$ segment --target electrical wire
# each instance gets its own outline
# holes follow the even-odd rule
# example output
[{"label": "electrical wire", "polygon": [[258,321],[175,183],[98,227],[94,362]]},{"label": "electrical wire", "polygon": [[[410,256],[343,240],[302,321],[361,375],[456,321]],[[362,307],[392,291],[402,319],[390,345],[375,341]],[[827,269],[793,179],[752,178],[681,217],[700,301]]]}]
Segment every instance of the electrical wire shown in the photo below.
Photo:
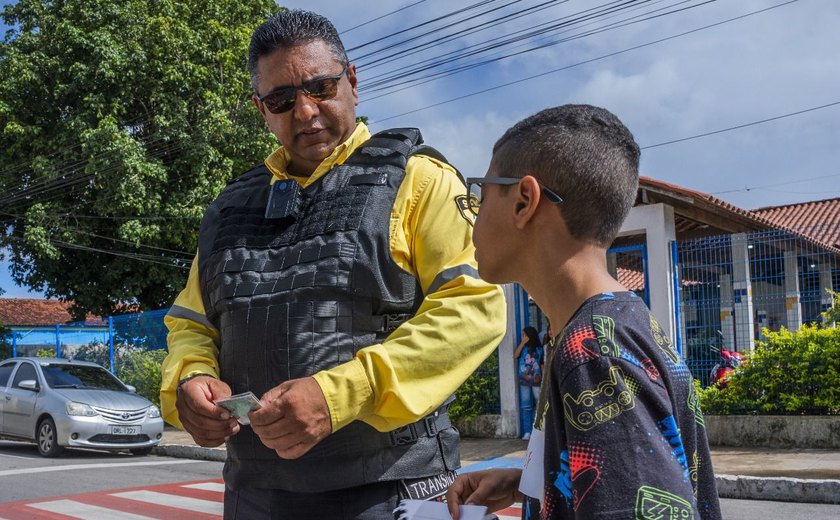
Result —
[{"label": "electrical wire", "polygon": [[[98,253],[125,258],[141,262],[188,270],[192,262],[192,258],[188,259],[161,255],[152,255],[122,251],[105,249],[82,245],[55,239],[50,239],[48,242],[57,248],[75,250],[92,253]],[[7,236],[3,240],[15,242],[24,242],[24,238],[12,236]]]},{"label": "electrical wire", "polygon": [[[392,37],[409,32],[415,29],[420,28],[438,21],[440,21],[456,15],[476,9],[484,5],[494,2],[496,0],[484,0],[468,6],[448,13],[405,29],[375,39],[345,50],[349,53],[361,49]],[[514,0],[518,2],[522,0]]]},{"label": "electrical wire", "polygon": [[[406,38],[406,39],[360,56],[355,57],[355,61],[362,61],[366,58],[407,44],[411,42],[425,37],[440,31],[458,26],[463,23],[479,18],[483,16],[503,9],[513,4],[520,2],[524,0],[512,0],[507,3],[467,17],[460,19],[438,28],[433,29],[424,33]],[[560,0],[548,0],[551,2],[556,2]],[[394,34],[404,34],[402,32]]]},{"label": "electrical wire", "polygon": [[516,80],[479,90],[398,114],[371,121],[370,124],[375,124],[455,102],[461,100],[504,88],[530,80],[598,61],[675,39],[746,18],[797,2],[799,0],[789,0],[780,4],[775,5],[694,29],[634,46],[586,60],[547,71]]},{"label": "electrical wire", "polygon": [[[612,23],[606,26],[594,29],[557,40],[550,41],[532,47],[528,49],[512,53],[499,55],[493,58],[460,66],[431,74],[421,81],[422,78],[405,80],[396,83],[391,81],[386,84],[382,83],[378,88],[370,89],[374,92],[383,90],[388,92],[371,98],[365,97],[365,101],[382,97],[396,93],[418,85],[470,70],[512,57],[539,50],[555,45],[583,38],[589,36],[639,23],[670,14],[698,7],[716,0],[708,0],[702,3],[662,13],[650,14],[668,7],[662,8],[649,12],[650,16],[639,15]],[[409,85],[401,88],[395,88],[407,84]],[[544,42],[547,38],[541,38]],[[360,92],[365,91],[360,88]]]},{"label": "electrical wire", "polygon": [[[712,195],[718,195],[741,192],[748,192],[757,189],[765,189],[775,187],[801,183],[810,181],[821,180],[831,178],[840,177],[840,174],[829,174],[831,175],[826,175],[795,180],[752,187],[747,187],[739,189],[734,189],[715,192],[711,192]],[[824,191],[820,193],[825,193]]]},{"label": "electrical wire", "polygon": [[[49,225],[52,228],[56,228],[75,233],[120,243],[131,245],[135,247],[140,247],[160,251],[167,252],[189,256],[193,256],[193,253],[154,246],[138,243],[131,241],[116,238],[74,228],[70,226],[59,224],[51,221]],[[26,220],[27,218],[22,215],[14,215],[6,213],[0,213],[17,219]]]},{"label": "electrical wire", "polygon": [[718,134],[751,126],[757,125],[806,113],[838,105],[840,105],[840,101],[801,110],[794,112],[768,118],[730,127],[682,138],[667,141],[651,145],[640,147],[642,149],[649,149],[668,145]]},{"label": "electrical wire", "polygon": [[365,22],[344,30],[340,31],[340,34],[345,34],[374,22],[380,20],[397,13],[405,10],[412,7],[425,2],[427,0],[420,0],[413,3],[385,14],[372,19]]},{"label": "electrical wire", "polygon": [[[468,30],[456,32],[413,47],[387,57],[381,58],[372,64],[364,67],[365,72],[380,66],[421,52],[432,46],[437,46],[457,39],[461,39],[523,17],[533,15],[541,11],[554,7],[553,2],[545,2],[527,10],[517,12],[508,17],[495,20],[488,24],[480,24]],[[406,71],[423,64],[433,63],[444,58],[461,58],[466,51],[478,48],[506,38],[510,38],[548,25],[573,16],[568,15],[512,32],[504,36],[493,38],[415,62],[410,65],[372,76],[366,76],[365,84],[360,87],[368,88],[369,83],[400,71]],[[641,8],[643,6],[634,6],[633,10]],[[656,4],[666,0],[655,0]]]}]

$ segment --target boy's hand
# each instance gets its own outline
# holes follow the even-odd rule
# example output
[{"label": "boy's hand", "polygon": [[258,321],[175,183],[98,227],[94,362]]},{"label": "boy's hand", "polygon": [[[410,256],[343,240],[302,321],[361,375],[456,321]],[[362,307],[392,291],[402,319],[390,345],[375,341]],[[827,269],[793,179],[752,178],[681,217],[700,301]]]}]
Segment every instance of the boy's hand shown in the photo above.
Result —
[{"label": "boy's hand", "polygon": [[494,469],[461,474],[450,487],[446,495],[449,511],[452,516],[453,520],[459,520],[459,506],[471,504],[487,506],[489,513],[505,508],[522,499],[522,495],[518,491],[521,474],[521,469]]}]

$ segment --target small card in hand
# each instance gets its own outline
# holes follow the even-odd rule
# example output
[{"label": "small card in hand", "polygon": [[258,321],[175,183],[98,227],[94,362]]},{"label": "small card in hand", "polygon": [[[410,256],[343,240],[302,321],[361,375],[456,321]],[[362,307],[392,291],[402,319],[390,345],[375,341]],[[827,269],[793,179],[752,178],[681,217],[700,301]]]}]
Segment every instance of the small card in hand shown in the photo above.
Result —
[{"label": "small card in hand", "polygon": [[258,409],[262,406],[259,401],[251,391],[238,394],[225,399],[215,400],[214,403],[228,410],[237,419],[240,424],[246,425],[251,424],[247,413]]}]

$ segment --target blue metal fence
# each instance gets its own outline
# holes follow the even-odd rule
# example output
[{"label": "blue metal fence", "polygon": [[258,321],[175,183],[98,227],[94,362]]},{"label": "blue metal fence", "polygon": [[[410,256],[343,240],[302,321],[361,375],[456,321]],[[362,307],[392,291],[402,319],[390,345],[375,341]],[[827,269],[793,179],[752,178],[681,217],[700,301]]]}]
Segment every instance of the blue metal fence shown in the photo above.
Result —
[{"label": "blue metal fence", "polygon": [[694,377],[706,385],[712,368],[719,360],[719,349],[724,348],[741,352],[751,352],[764,330],[778,331],[783,327],[796,331],[802,324],[820,322],[820,314],[832,305],[829,290],[838,291],[838,257],[840,251],[784,229],[758,232],[707,237],[677,242],[676,246],[679,295],[679,325],[687,361]]},{"label": "blue metal fence", "polygon": [[168,309],[110,317],[102,323],[75,323],[46,327],[14,328],[5,339],[12,357],[37,355],[79,359],[98,363],[114,372],[118,371],[120,362],[131,352],[166,349],[166,331],[163,318]]}]

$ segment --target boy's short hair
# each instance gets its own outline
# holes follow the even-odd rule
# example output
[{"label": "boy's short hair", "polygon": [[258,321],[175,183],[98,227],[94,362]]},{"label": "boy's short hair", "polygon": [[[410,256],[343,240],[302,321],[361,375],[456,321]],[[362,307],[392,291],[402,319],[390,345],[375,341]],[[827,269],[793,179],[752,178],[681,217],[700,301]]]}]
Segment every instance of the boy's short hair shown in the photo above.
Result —
[{"label": "boy's short hair", "polygon": [[607,247],[612,243],[635,200],[637,191],[640,150],[631,133],[614,114],[602,108],[589,105],[574,105],[570,104],[544,110],[521,121],[509,129],[496,143],[493,149],[493,160],[497,175],[519,177],[530,174],[564,198],[560,208],[570,233],[576,239]]}]

